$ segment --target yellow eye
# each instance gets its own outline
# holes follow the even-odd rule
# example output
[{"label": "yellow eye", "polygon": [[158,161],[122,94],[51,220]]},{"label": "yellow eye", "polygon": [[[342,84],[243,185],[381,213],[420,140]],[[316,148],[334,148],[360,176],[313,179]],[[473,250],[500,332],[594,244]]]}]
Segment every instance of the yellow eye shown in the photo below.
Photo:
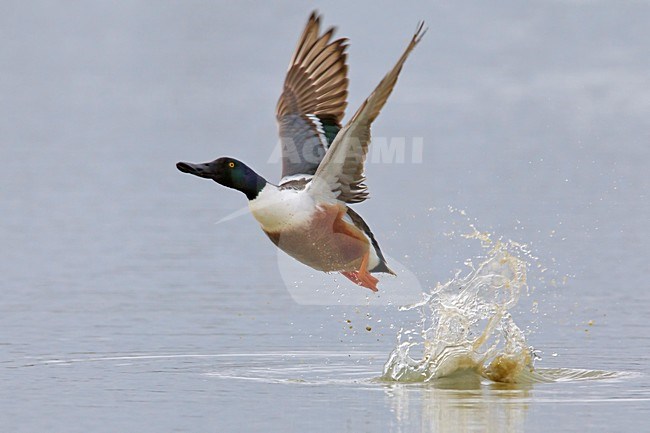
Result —
[{"label": "yellow eye", "polygon": [[234,168],[235,167],[235,163],[233,162],[229,162],[228,165],[230,168]]}]

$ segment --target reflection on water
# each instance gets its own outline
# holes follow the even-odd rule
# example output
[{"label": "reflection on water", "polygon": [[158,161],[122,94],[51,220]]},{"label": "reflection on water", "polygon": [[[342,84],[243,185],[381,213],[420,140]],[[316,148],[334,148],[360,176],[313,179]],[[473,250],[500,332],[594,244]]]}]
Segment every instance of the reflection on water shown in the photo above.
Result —
[{"label": "reflection on water", "polygon": [[[550,385],[535,385],[531,382],[527,383],[502,383],[494,382],[486,383],[484,378],[475,372],[466,370],[431,382],[406,384],[395,382],[385,382],[386,402],[394,413],[395,419],[391,432],[413,431],[415,425],[420,432],[462,432],[473,431],[516,432],[525,431],[524,425],[529,407],[533,402],[545,401],[536,394],[535,386],[552,386]],[[536,380],[545,382],[595,380],[622,378],[633,375],[615,372],[562,369],[542,369],[537,371],[539,376]],[[557,390],[546,401],[556,404],[562,401],[614,401],[606,395],[587,397],[583,395],[570,395]]]},{"label": "reflection on water", "polygon": [[400,385],[389,385],[385,392],[387,401],[395,415],[394,432],[412,431],[413,426],[418,426],[420,432],[487,431],[507,432],[524,431],[523,427],[529,403],[529,385],[495,384],[488,388],[481,388],[479,376],[475,375],[460,379],[453,384],[443,381],[435,386],[420,386],[416,388]]}]

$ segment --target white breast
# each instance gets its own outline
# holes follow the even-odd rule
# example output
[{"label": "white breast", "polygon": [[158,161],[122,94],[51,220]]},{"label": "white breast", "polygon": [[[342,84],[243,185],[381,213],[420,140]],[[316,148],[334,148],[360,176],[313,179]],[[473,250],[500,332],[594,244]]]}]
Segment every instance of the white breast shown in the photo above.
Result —
[{"label": "white breast", "polygon": [[314,200],[305,190],[283,189],[278,189],[275,185],[267,184],[254,200],[249,201],[249,207],[253,215],[261,225],[264,230],[271,232],[277,232],[284,229],[300,227],[309,223],[316,209]]}]

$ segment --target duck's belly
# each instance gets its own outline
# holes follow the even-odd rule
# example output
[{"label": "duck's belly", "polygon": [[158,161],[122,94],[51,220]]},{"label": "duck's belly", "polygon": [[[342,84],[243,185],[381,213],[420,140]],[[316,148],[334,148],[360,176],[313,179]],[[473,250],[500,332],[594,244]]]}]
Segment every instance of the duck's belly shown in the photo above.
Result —
[{"label": "duck's belly", "polygon": [[327,272],[336,271],[355,271],[359,269],[363,256],[369,252],[369,242],[362,231],[342,219],[346,211],[344,207],[337,205],[328,205],[317,210],[308,221],[300,225],[292,226],[276,232],[264,230],[271,240],[281,249],[299,261],[315,269]]}]

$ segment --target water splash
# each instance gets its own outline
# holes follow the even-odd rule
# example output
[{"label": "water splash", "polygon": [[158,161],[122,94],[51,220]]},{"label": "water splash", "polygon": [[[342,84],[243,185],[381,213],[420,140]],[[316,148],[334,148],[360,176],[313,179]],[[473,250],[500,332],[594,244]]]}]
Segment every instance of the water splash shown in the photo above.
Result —
[{"label": "water splash", "polygon": [[463,237],[479,240],[486,255],[478,258],[479,265],[467,260],[465,272],[460,271],[445,284],[439,284],[429,293],[423,294],[422,301],[400,308],[404,310],[418,310],[421,318],[417,330],[402,330],[398,336],[398,344],[385,364],[382,379],[405,382],[424,382],[456,376],[479,376],[496,382],[513,383],[547,381],[544,377],[534,371],[535,351],[527,344],[524,332],[515,323],[509,311],[518,303],[521,294],[528,292],[527,275],[529,264],[524,258],[531,256],[526,246],[512,241],[492,240],[489,234],[479,232],[472,225],[473,233]]}]

